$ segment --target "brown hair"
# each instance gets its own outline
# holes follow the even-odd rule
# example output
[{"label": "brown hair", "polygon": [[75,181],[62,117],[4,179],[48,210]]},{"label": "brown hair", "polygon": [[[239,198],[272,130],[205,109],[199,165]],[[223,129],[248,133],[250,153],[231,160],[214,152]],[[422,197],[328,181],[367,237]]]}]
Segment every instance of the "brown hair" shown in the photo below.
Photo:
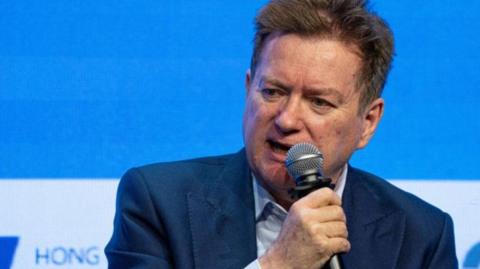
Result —
[{"label": "brown hair", "polygon": [[372,101],[381,96],[391,64],[394,52],[393,35],[385,21],[367,8],[366,0],[271,0],[258,14],[255,21],[256,31],[254,41],[254,48],[251,63],[251,73],[254,77],[256,67],[260,59],[262,50],[269,35],[273,33],[292,33],[304,36],[317,36],[323,38],[332,38],[346,43],[355,45],[359,50],[363,62],[357,88],[361,89],[360,102],[360,110],[363,111]]}]

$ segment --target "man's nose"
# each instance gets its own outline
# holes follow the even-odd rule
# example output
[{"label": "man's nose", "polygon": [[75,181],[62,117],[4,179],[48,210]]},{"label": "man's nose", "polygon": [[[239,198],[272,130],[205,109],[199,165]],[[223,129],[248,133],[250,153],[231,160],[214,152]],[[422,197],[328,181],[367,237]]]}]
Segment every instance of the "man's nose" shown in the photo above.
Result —
[{"label": "man's nose", "polygon": [[293,133],[299,131],[302,127],[303,123],[302,122],[302,115],[301,100],[298,98],[294,98],[290,97],[283,106],[280,107],[275,119],[275,124],[278,129],[281,133],[286,134]]}]

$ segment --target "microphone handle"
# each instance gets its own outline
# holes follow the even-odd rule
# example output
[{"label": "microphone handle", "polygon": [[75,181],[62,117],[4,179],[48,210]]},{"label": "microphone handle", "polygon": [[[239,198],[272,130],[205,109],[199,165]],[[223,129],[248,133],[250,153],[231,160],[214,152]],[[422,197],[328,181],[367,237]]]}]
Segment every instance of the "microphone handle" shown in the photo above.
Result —
[{"label": "microphone handle", "polygon": [[332,256],[329,262],[329,265],[330,269],[342,269],[338,255],[334,254],[336,255]]}]

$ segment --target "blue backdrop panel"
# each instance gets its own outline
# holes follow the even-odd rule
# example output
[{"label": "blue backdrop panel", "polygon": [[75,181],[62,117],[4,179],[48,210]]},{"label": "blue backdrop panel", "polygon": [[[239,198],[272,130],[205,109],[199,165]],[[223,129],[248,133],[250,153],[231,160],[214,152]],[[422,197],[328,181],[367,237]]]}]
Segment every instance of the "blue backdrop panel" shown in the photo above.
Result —
[{"label": "blue backdrop panel", "polygon": [[[249,63],[253,33],[253,17],[264,1],[146,1],[44,1],[13,0],[0,2],[0,178],[93,178],[118,177],[129,167],[155,161],[163,161],[236,151],[242,146],[241,123],[244,101],[244,76]],[[372,7],[387,19],[396,34],[397,56],[384,96],[387,102],[385,117],[371,145],[357,154],[352,163],[388,178],[479,179],[480,174],[476,168],[478,161],[480,126],[476,104],[480,101],[478,65],[480,58],[478,30],[480,23],[476,16],[480,6],[478,1],[437,1],[431,2],[378,0],[372,2]]]}]

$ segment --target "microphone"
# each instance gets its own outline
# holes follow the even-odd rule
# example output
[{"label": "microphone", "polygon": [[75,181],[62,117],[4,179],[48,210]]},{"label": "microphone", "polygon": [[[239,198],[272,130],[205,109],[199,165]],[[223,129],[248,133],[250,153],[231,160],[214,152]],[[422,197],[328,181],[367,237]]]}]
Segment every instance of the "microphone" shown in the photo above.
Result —
[{"label": "microphone", "polygon": [[[317,147],[309,143],[300,143],[295,145],[288,150],[286,160],[285,162],[287,170],[290,175],[295,181],[296,187],[289,190],[289,193],[293,200],[297,200],[320,188],[327,187],[333,189],[335,184],[331,184],[331,179],[323,177],[323,162],[324,160],[323,155]],[[329,269],[342,269],[338,255],[335,255],[330,258],[329,265]]]},{"label": "microphone", "polygon": [[311,192],[320,188],[327,187],[333,189],[335,185],[331,184],[331,179],[323,177],[323,162],[324,160],[323,155],[317,147],[308,143],[299,143],[290,148],[287,154],[286,160],[285,162],[287,170],[290,175],[295,181],[296,187],[290,190],[289,193],[295,201],[307,195]]}]

